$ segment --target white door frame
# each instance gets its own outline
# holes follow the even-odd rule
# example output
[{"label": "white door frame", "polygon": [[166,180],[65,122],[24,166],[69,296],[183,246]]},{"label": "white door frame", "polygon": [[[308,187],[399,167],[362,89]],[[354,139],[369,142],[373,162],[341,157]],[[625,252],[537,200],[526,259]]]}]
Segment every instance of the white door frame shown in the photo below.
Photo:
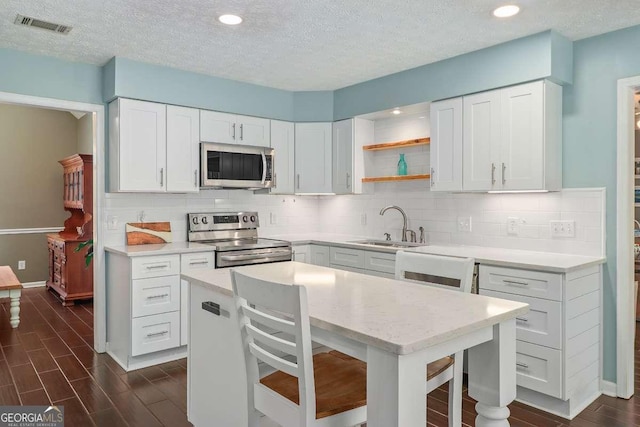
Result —
[{"label": "white door frame", "polygon": [[632,231],[634,224],[634,165],[635,151],[634,130],[635,126],[634,111],[634,94],[640,87],[640,76],[636,76],[618,80],[617,91],[617,206],[616,219],[617,223],[616,238],[616,253],[617,335],[617,396],[624,398],[630,398],[634,392],[634,351],[635,329],[634,261],[633,248],[634,239]]},{"label": "white door frame", "polygon": [[94,349],[99,352],[106,352],[106,298],[104,252],[104,246],[101,237],[105,235],[103,216],[103,210],[105,198],[104,170],[105,166],[105,112],[104,105],[98,104],[92,104],[4,92],[0,92],[0,103],[39,107],[61,110],[70,110],[91,113],[95,113],[93,125],[94,138],[93,145],[93,187],[94,201],[93,218],[94,254],[93,258],[94,272]]}]

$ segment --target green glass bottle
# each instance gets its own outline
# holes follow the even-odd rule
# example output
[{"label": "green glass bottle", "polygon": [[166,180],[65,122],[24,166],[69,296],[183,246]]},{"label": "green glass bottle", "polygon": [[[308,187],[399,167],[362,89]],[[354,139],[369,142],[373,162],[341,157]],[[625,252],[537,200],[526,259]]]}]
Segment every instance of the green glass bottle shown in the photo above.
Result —
[{"label": "green glass bottle", "polygon": [[401,176],[407,175],[407,164],[405,160],[403,152],[402,154],[401,152],[400,157],[397,166],[397,174]]}]

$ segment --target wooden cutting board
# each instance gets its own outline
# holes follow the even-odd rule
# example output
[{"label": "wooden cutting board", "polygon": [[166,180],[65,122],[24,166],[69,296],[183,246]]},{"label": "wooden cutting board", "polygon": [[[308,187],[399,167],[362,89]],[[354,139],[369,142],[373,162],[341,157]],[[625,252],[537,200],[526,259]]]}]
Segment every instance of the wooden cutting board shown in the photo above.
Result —
[{"label": "wooden cutting board", "polygon": [[126,223],[126,231],[127,245],[159,244],[172,242],[171,226],[169,222],[153,222],[149,223]]}]

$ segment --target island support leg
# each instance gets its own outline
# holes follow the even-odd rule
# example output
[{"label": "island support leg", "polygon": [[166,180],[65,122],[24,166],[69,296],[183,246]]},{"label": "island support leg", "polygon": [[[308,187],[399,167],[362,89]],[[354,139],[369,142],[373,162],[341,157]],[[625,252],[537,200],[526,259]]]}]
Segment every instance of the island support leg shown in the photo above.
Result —
[{"label": "island support leg", "polygon": [[397,355],[369,346],[367,350],[367,427],[392,427],[425,426],[427,421],[426,402],[426,365],[415,353],[407,355]]},{"label": "island support leg", "polygon": [[507,406],[516,398],[516,341],[515,318],[493,326],[493,339],[489,341],[469,349],[469,396],[477,400],[476,409],[478,414],[475,421],[476,427],[506,427],[510,425],[508,419],[510,412]]},{"label": "island support leg", "polygon": [[20,303],[21,289],[9,290],[10,298],[10,323],[13,328],[17,328],[20,322],[19,316],[20,310]]}]

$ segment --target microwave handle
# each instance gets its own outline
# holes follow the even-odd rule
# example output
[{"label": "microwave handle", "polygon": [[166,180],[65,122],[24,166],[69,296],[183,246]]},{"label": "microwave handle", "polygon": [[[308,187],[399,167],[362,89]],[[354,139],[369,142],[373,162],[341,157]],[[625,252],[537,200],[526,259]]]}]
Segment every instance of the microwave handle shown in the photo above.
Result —
[{"label": "microwave handle", "polygon": [[262,176],[261,183],[264,184],[266,180],[267,164],[266,156],[265,156],[264,152],[261,152],[261,154],[263,165],[263,172]]}]

